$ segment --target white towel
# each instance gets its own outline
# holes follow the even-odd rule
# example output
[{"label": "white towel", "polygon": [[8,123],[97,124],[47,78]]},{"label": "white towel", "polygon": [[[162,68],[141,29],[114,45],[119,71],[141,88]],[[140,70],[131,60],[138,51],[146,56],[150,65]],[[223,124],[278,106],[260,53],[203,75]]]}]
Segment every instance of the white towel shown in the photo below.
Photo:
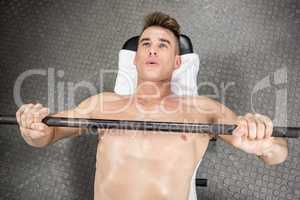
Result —
[{"label": "white towel", "polygon": [[[197,88],[197,77],[199,69],[199,57],[196,53],[186,54],[181,56],[181,60],[182,62],[180,67],[173,72],[171,82],[171,90],[174,94],[179,95],[198,95]],[[124,95],[128,95],[133,94],[136,88],[137,84],[137,72],[136,67],[133,62],[136,52],[134,51],[121,49],[119,53],[119,68],[117,76],[114,90],[117,94]]]}]

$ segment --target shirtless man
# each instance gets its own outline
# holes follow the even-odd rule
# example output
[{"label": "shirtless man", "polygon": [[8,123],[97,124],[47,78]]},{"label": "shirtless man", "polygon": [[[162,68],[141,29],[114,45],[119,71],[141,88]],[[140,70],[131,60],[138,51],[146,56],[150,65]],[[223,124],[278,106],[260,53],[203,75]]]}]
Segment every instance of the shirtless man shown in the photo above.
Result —
[{"label": "shirtless man", "polygon": [[[238,128],[229,136],[221,135],[220,138],[239,149],[251,154],[258,156],[267,164],[273,165],[283,162],[287,157],[287,143],[285,139],[271,137],[272,131],[272,122],[268,117],[258,114],[249,113],[244,116],[238,116],[232,111],[218,102],[204,96],[175,96],[170,89],[170,82],[173,71],[180,66],[181,62],[179,54],[179,27],[176,20],[162,13],[155,13],[150,14],[145,22],[145,26],[139,40],[137,53],[134,61],[137,67],[138,75],[138,86],[132,95],[123,96],[110,92],[104,92],[86,99],[76,108],[56,114],[53,116],[67,117],[116,119],[150,121],[186,122],[201,123],[216,123],[237,124]],[[173,200],[196,199],[196,195],[190,194],[191,180],[197,164],[202,158],[207,148],[211,136],[207,134],[173,133],[146,131],[109,129],[111,130],[99,130],[99,141],[97,150],[94,195],[94,200],[151,200],[168,199]],[[48,127],[40,121],[49,114],[48,109],[39,104],[27,104],[20,107],[16,114],[22,136],[27,143],[35,147],[44,147],[68,136],[80,135],[82,130],[74,128]]]}]

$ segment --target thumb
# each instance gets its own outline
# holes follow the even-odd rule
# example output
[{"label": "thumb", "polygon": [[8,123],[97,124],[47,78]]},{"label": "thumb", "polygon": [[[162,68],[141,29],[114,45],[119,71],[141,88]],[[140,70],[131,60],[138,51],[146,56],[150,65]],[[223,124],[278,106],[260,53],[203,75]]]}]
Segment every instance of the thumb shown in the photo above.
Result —
[{"label": "thumb", "polygon": [[37,122],[39,123],[32,123],[30,128],[36,130],[42,131],[46,129],[47,128],[49,127],[45,124],[41,122]]},{"label": "thumb", "polygon": [[242,127],[239,126],[235,129],[234,130],[232,133],[233,136],[238,137],[242,137],[244,135]]},{"label": "thumb", "polygon": [[237,128],[236,127],[232,133],[232,135],[238,137],[242,137],[244,135],[243,122],[242,116],[239,116],[236,122]]}]

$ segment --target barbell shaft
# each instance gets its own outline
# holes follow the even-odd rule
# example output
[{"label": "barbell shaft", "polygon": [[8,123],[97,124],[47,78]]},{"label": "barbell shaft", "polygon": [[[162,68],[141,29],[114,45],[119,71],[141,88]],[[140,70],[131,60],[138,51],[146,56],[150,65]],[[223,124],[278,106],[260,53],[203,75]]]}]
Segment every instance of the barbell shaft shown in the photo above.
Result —
[{"label": "barbell shaft", "polygon": [[[91,131],[99,129],[121,129],[134,130],[157,131],[173,132],[202,133],[209,133],[215,135],[231,135],[233,131],[237,126],[236,125],[220,124],[214,124],[192,123],[171,122],[149,121],[118,120],[104,119],[97,119],[75,118],[55,117],[47,116],[41,121],[49,126],[68,127],[87,128]],[[274,127],[272,135],[273,137],[277,137],[298,138],[299,136],[300,128],[296,127]],[[18,124],[15,116],[0,116],[0,124]]]}]

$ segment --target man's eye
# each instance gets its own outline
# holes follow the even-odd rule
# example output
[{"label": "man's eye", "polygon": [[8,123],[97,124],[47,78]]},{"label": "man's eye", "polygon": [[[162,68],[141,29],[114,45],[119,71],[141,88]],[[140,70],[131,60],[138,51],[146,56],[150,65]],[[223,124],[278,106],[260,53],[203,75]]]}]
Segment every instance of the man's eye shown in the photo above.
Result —
[{"label": "man's eye", "polygon": [[160,48],[167,47],[167,45],[163,43],[160,43],[159,46]]},{"label": "man's eye", "polygon": [[146,43],[142,43],[142,46],[149,46],[151,44],[148,42],[144,42]]}]

